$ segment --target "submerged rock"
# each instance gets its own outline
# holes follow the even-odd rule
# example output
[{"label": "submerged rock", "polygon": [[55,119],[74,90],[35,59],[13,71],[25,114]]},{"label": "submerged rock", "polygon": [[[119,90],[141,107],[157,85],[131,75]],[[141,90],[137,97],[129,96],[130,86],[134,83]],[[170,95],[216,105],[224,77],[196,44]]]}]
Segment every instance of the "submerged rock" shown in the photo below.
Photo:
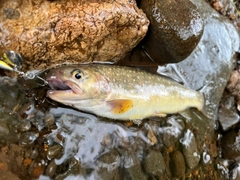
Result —
[{"label": "submerged rock", "polygon": [[170,165],[171,171],[174,177],[179,178],[183,177],[185,174],[185,172],[186,168],[184,159],[183,154],[179,151],[174,151],[174,152],[170,154]]},{"label": "submerged rock", "polygon": [[146,172],[151,175],[158,177],[160,180],[162,176],[165,172],[165,169],[166,167],[162,153],[157,151],[151,150],[147,155],[144,160],[143,165],[145,172]]},{"label": "submerged rock", "polygon": [[164,143],[166,147],[171,147],[169,146],[175,147],[176,142],[179,140],[181,135],[184,128],[183,127],[184,125],[182,119],[177,116],[171,116],[167,121],[167,125],[163,127],[160,127],[159,130],[162,135],[163,139],[163,143]]},{"label": "submerged rock", "polygon": [[28,69],[43,69],[55,65],[65,63],[76,63],[98,61],[109,61],[110,59],[115,62],[124,56],[126,52],[130,51],[145,35],[148,29],[149,22],[144,13],[139,9],[134,1],[123,0],[119,1],[108,0],[96,1],[74,0],[68,1],[64,0],[56,1],[39,1],[32,3],[32,1],[24,0],[22,1],[13,0],[1,2],[0,19],[0,54],[8,50],[13,50],[21,54],[25,61],[24,69],[29,65]]},{"label": "submerged rock", "polygon": [[97,161],[99,169],[98,170],[94,175],[94,178],[97,179],[110,180],[115,179],[117,172],[118,174],[118,169],[120,162],[120,157],[116,150],[110,150],[112,151],[108,152],[99,158],[98,163]]},{"label": "submerged rock", "polygon": [[225,159],[233,160],[238,157],[240,156],[240,137],[237,132],[236,132],[233,130],[231,130],[222,137],[221,142],[222,157]]},{"label": "submerged rock", "polygon": [[235,102],[234,97],[225,95],[222,99],[219,109],[218,114],[218,119],[221,126],[224,132],[230,129],[233,125],[237,124],[240,120],[240,116],[238,114],[237,109],[235,105]]},{"label": "submerged rock", "polygon": [[200,155],[198,151],[197,144],[197,142],[194,135],[191,130],[188,129],[184,135],[184,136],[180,141],[182,145],[182,147],[183,155],[184,155],[187,166],[191,169],[195,168],[198,164],[200,160]]}]

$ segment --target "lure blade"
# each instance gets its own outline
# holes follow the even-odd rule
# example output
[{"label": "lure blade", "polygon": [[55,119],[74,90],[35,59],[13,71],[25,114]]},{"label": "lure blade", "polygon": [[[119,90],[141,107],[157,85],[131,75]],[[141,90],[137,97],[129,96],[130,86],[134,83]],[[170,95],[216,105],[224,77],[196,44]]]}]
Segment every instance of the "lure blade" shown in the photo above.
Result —
[{"label": "lure blade", "polygon": [[13,66],[15,69],[20,70],[22,66],[22,57],[17,53],[13,51],[8,51],[3,54],[3,59],[1,59],[11,66]]},{"label": "lure blade", "polygon": [[13,71],[14,69],[6,63],[4,61],[0,60],[0,68],[2,69],[9,70]]}]

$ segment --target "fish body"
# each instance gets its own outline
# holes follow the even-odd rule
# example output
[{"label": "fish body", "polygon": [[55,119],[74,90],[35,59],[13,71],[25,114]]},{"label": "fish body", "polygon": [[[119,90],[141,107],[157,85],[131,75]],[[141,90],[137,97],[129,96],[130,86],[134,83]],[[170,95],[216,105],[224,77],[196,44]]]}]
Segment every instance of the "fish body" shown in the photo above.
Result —
[{"label": "fish body", "polygon": [[180,112],[190,107],[194,107],[201,111],[204,105],[204,96],[199,92],[189,89],[174,81],[165,77],[155,74],[149,73],[139,69],[134,68],[110,65],[67,65],[50,70],[46,78],[50,86],[54,90],[49,90],[47,94],[51,99],[72,107],[101,116],[113,119],[124,120],[139,120],[153,116],[164,116],[167,114],[171,114]]}]

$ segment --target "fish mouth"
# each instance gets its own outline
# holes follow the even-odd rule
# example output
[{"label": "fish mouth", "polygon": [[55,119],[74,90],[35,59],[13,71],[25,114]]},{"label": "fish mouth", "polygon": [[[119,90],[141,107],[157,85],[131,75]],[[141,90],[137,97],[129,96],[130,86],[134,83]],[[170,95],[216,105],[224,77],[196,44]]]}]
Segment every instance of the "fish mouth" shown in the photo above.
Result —
[{"label": "fish mouth", "polygon": [[51,89],[56,90],[71,90],[71,87],[70,87],[65,83],[63,81],[57,80],[49,80],[47,79],[48,82]]},{"label": "fish mouth", "polygon": [[52,90],[48,90],[47,94],[49,95],[47,96],[50,96],[58,94],[63,94],[61,95],[68,94],[82,94],[83,91],[82,90],[79,86],[74,83],[70,81],[63,81],[59,79],[47,79],[48,82],[51,89]]}]

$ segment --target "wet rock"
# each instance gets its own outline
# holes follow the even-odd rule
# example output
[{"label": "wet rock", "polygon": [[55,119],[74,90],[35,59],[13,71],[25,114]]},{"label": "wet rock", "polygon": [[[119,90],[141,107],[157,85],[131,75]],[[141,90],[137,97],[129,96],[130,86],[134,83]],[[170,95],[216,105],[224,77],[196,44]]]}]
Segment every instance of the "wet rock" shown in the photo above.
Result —
[{"label": "wet rock", "polygon": [[230,131],[222,137],[221,142],[222,157],[225,159],[228,159],[233,160],[238,157],[240,156],[240,137],[237,132],[233,131]]},{"label": "wet rock", "polygon": [[0,100],[1,98],[0,105],[0,112],[11,113],[11,114],[17,110],[20,107],[27,101],[25,97],[24,93],[22,89],[18,83],[16,79],[17,78],[12,78],[4,76],[5,77],[0,77]]},{"label": "wet rock", "polygon": [[19,144],[24,146],[28,146],[33,144],[36,139],[37,139],[39,135],[38,133],[30,132],[24,132],[26,133],[22,133],[19,140]]},{"label": "wet rock", "polygon": [[47,151],[47,155],[48,159],[52,159],[60,154],[61,154],[61,153],[63,150],[62,146],[57,144],[57,145],[50,146]]},{"label": "wet rock", "polygon": [[220,105],[218,112],[218,119],[223,130],[225,131],[229,129],[234,125],[238,123],[240,120],[240,118],[237,112],[237,107],[236,109],[234,97],[230,96],[224,96]]},{"label": "wet rock", "polygon": [[51,160],[46,169],[44,174],[50,177],[51,178],[54,176],[57,168],[57,166],[54,159],[52,160]]},{"label": "wet rock", "polygon": [[40,111],[36,109],[34,113],[34,117],[33,115],[34,118],[31,119],[31,122],[36,126],[39,131],[40,131],[45,127],[44,118],[45,115],[44,112]]},{"label": "wet rock", "polygon": [[31,179],[35,179],[39,177],[44,172],[46,168],[46,164],[45,160],[41,159],[37,159],[33,161],[29,169],[30,173],[30,175]]},{"label": "wet rock", "polygon": [[173,146],[171,147],[175,147],[182,133],[184,124],[182,120],[182,119],[177,116],[172,116],[168,118],[167,123],[168,125],[159,128],[159,132],[161,133],[163,137],[163,141],[166,146],[168,147]]},{"label": "wet rock", "polygon": [[12,114],[1,112],[1,109],[0,111],[0,146],[3,145],[5,145],[7,143],[18,143],[19,135],[17,131],[16,126],[18,122],[18,116],[15,115],[17,114]]},{"label": "wet rock", "polygon": [[30,155],[31,160],[32,159],[36,159],[38,157],[39,153],[39,149],[35,147],[32,151]]},{"label": "wet rock", "polygon": [[226,88],[227,88],[227,89],[230,93],[230,94],[234,96],[237,102],[238,108],[237,106],[239,112],[240,110],[240,69],[236,70],[234,70],[231,74],[229,81]]},{"label": "wet rock", "polygon": [[171,1],[167,0],[155,0],[147,1],[142,0],[140,6],[146,14],[150,21],[150,26],[149,31],[147,35],[144,39],[143,45],[146,51],[153,60],[161,64],[170,63],[175,63],[183,60],[190,55],[195,48],[199,41],[202,35],[203,29],[203,21],[200,16],[198,9],[190,0]]},{"label": "wet rock", "polygon": [[20,117],[21,116],[23,118],[29,119],[29,116],[30,118],[34,111],[34,104],[31,102],[29,102],[25,104],[18,109],[18,113]]},{"label": "wet rock", "polygon": [[55,178],[53,179],[57,180],[68,179],[68,178],[72,179],[76,178],[77,179],[87,179],[86,174],[86,170],[84,171],[80,166],[79,160],[78,162],[75,158],[70,158],[68,161],[68,168],[64,170],[66,171],[62,173],[57,173]]},{"label": "wet rock", "polygon": [[3,138],[9,134],[9,129],[6,123],[5,122],[1,122],[0,120],[0,138]]},{"label": "wet rock", "polygon": [[177,79],[182,82],[186,86],[192,89],[199,90],[204,94],[206,99],[205,108],[208,116],[216,120],[216,113],[225,87],[228,80],[233,67],[233,63],[235,60],[235,53],[239,48],[239,37],[238,32],[234,26],[226,19],[213,10],[205,1],[192,0],[193,4],[195,4],[198,8],[199,13],[204,20],[204,30],[203,35],[199,43],[193,52],[183,61],[179,63],[166,65],[165,67],[159,67],[158,72],[163,74],[167,74],[173,78]]},{"label": "wet rock", "polygon": [[51,114],[46,114],[45,119],[44,117],[44,122],[45,124],[48,128],[52,126],[54,124],[55,120],[53,115]]},{"label": "wet rock", "polygon": [[143,180],[147,180],[147,176],[146,175],[143,171],[139,160],[138,159],[136,155],[132,154],[127,157],[125,157],[124,166],[126,168],[130,175],[132,180],[137,180],[141,179]]},{"label": "wet rock", "polygon": [[195,168],[198,164],[200,160],[200,155],[198,151],[197,144],[195,137],[191,130],[188,129],[184,135],[184,136],[180,141],[182,145],[182,150],[187,166],[191,169]]},{"label": "wet rock", "polygon": [[16,177],[18,176],[14,174],[9,171],[5,171],[2,169],[0,169],[1,178],[4,179],[18,180],[22,180],[18,177]]},{"label": "wet rock", "polygon": [[19,125],[18,126],[18,130],[21,132],[25,132],[30,130],[31,128],[31,123],[28,121],[21,121]]},{"label": "wet rock", "polygon": [[148,29],[149,22],[144,13],[139,9],[134,1],[121,0],[121,1],[104,0],[100,1],[87,1],[83,0],[79,1],[74,0],[68,1],[64,0],[56,1],[40,1],[37,4],[31,3],[32,1],[25,0],[21,1],[11,0],[12,1],[2,2],[1,6],[0,17],[1,31],[0,35],[1,43],[0,54],[10,49],[20,53],[25,61],[24,70],[29,65],[28,69],[43,69],[55,65],[65,63],[76,63],[98,61],[107,61],[111,60],[115,62],[124,56],[126,52],[130,51],[145,35]]},{"label": "wet rock", "polygon": [[171,158],[170,162],[170,166],[172,174],[174,177],[179,178],[183,177],[185,174],[186,167],[185,164],[184,158],[181,152],[179,151],[173,151],[175,152],[171,153],[170,158]]},{"label": "wet rock", "polygon": [[166,174],[169,176],[167,177],[172,177],[170,166],[170,154],[167,148],[165,147],[164,147],[162,152],[165,164],[166,164],[166,169],[165,167]]},{"label": "wet rock", "polygon": [[162,153],[157,151],[151,150],[147,155],[144,160],[143,165],[145,172],[153,176],[155,176],[160,179],[162,179],[161,178],[165,171],[165,164],[164,159]]},{"label": "wet rock", "polygon": [[110,180],[114,179],[116,175],[118,172],[118,168],[120,165],[120,157],[117,151],[116,150],[112,150],[108,152],[100,157],[98,161],[98,168],[97,172],[94,175],[95,179],[99,179]]},{"label": "wet rock", "polygon": [[23,165],[22,167],[23,161],[22,152],[24,151],[23,148],[15,144],[10,144],[6,149],[4,148],[0,148],[4,150],[6,150],[2,152],[0,158],[1,156],[1,159],[5,157],[7,158],[7,161],[5,161],[8,165],[9,170],[15,174],[17,174],[19,177],[22,174],[24,174]]}]

